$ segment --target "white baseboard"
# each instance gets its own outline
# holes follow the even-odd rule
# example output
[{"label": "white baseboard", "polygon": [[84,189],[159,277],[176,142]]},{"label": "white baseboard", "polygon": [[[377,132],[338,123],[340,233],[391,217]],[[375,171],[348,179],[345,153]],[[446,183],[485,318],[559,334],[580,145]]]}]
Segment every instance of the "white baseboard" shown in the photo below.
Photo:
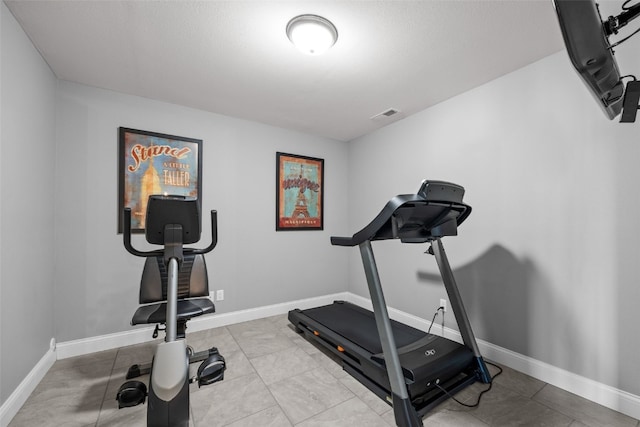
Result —
[{"label": "white baseboard", "polygon": [[0,407],[0,427],[6,427],[24,404],[33,391],[56,361],[56,355],[54,350],[50,348],[19,385],[16,389]]},{"label": "white baseboard", "polygon": [[[640,397],[581,376],[478,339],[478,344],[484,357],[599,404],[640,420]],[[153,328],[145,327],[130,331],[58,343],[55,349],[48,351],[17,388],[0,408],[0,427],[6,427],[56,360],[87,354],[150,341]],[[189,331],[199,331],[287,313],[290,309],[299,308],[304,309],[331,303],[335,300],[345,300],[371,310],[370,300],[348,292],[318,297],[193,319],[190,323]],[[430,321],[390,307],[389,314],[391,318],[426,332],[431,325]],[[459,342],[463,341],[458,331],[445,327],[444,331],[436,324],[431,332]]]},{"label": "white baseboard", "polygon": [[189,331],[195,331],[204,330],[268,317],[288,313],[288,311],[298,308],[305,309],[330,304],[335,300],[345,300],[349,294],[346,292],[282,303],[261,307],[237,311],[235,312],[192,319],[189,324]]},{"label": "white baseboard", "polygon": [[476,340],[484,357],[574,394],[636,419],[640,419],[640,397],[627,392],[576,374],[535,359],[514,352],[481,340]]},{"label": "white baseboard", "polygon": [[[616,411],[640,420],[640,397],[632,394],[573,373],[546,363],[492,344],[477,338],[477,343],[484,358],[491,360],[525,374]],[[390,307],[388,309],[390,318],[426,332],[432,322]],[[443,335],[440,325],[435,323],[431,332],[457,342],[462,342],[462,338],[459,332],[445,326]],[[370,310],[372,305],[370,300],[354,294],[350,293],[345,300]]]},{"label": "white baseboard", "polygon": [[[189,321],[189,332],[194,332],[243,322],[286,313],[292,309],[299,308],[304,309],[331,303],[335,300],[346,299],[347,292],[294,301],[227,313],[217,314],[195,318]],[[142,327],[129,331],[58,343],[56,347],[58,360],[131,345],[152,341],[153,327]]]},{"label": "white baseboard", "polygon": [[113,349],[121,347],[143,343],[152,340],[153,327],[139,327],[130,331],[109,334],[88,338],[56,343],[57,360]]}]

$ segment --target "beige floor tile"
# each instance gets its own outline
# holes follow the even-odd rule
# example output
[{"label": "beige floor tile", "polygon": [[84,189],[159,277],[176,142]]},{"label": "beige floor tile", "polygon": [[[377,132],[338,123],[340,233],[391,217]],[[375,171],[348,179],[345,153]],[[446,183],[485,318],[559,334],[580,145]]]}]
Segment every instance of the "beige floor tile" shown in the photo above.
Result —
[{"label": "beige floor tile", "polygon": [[221,354],[230,353],[241,349],[229,331],[226,327],[222,327],[189,333],[187,330],[187,344],[191,346],[196,352],[206,350],[212,347],[216,347]]},{"label": "beige floor tile", "polygon": [[275,400],[265,385],[257,374],[252,374],[229,380],[224,380],[218,383],[204,387],[191,394],[191,405],[195,426],[223,426],[257,413],[276,404]]},{"label": "beige floor tile", "polygon": [[325,370],[320,368],[284,380],[269,386],[271,392],[287,416],[294,424],[318,414],[338,404],[354,397],[354,394]]},{"label": "beige floor tile", "polygon": [[229,425],[228,427],[291,427],[292,425],[282,410],[279,406],[274,406],[237,421]]},{"label": "beige floor tile", "polygon": [[355,397],[333,407],[297,425],[299,427],[351,427],[356,426],[379,427],[388,427],[388,423],[359,399]]},{"label": "beige floor tile", "polygon": [[423,418],[423,423],[428,426],[433,427],[487,427],[488,425],[467,412],[453,410],[447,409],[446,409],[432,413]]},{"label": "beige floor tile", "polygon": [[551,385],[547,384],[533,397],[533,400],[539,402],[564,414],[588,426],[596,427],[605,426],[628,427],[638,427],[638,421],[632,418],[560,389]]},{"label": "beige floor tile", "polygon": [[98,394],[91,395],[91,389],[80,389],[73,393],[68,390],[62,390],[52,387],[42,392],[36,399],[29,399],[10,423],[8,427],[56,427],[60,426],[69,427],[83,427],[89,425],[93,425],[97,422],[105,390]]},{"label": "beige floor tile", "polygon": [[[545,383],[541,381],[507,367],[500,367],[504,370],[499,376],[495,378],[495,383],[502,385],[524,396],[529,398],[533,396],[544,387]],[[490,365],[490,369],[493,375],[495,370]]]},{"label": "beige floor tile", "polygon": [[251,363],[264,382],[269,385],[293,376],[318,368],[319,364],[310,356],[297,346],[288,349],[251,359]]},{"label": "beige floor tile", "polygon": [[384,401],[354,378],[348,375],[338,380],[348,388],[378,415],[380,415],[388,411],[392,407]]}]

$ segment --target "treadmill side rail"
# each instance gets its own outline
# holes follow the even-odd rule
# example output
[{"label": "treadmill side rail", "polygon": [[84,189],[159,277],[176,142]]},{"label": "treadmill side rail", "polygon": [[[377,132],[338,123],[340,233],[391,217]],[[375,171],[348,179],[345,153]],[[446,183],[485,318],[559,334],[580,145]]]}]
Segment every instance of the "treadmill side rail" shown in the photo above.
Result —
[{"label": "treadmill side rail", "polygon": [[401,427],[422,427],[423,425],[421,417],[415,411],[409,398],[402,398],[394,393],[392,398],[393,402],[393,407],[396,426]]},{"label": "treadmill side rail", "polygon": [[392,393],[394,413],[397,426],[422,427],[422,421],[418,417],[410,400],[400,362],[388,312],[384,297],[378,272],[370,241],[366,240],[359,245],[363,264],[372,301],[374,313],[383,351],[387,371]]},{"label": "treadmill side rail", "polygon": [[474,334],[460,295],[456,282],[443,246],[439,237],[432,241],[432,247],[435,258],[440,271],[449,300],[465,346],[471,349],[477,361],[479,379],[484,383],[489,383],[491,380],[491,376],[479,350]]}]

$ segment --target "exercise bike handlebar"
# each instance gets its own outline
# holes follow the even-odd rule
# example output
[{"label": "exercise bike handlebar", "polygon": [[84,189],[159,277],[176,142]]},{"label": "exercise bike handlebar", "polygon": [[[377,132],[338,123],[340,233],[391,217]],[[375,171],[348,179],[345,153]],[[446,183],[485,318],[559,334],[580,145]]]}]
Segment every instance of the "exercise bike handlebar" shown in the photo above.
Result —
[{"label": "exercise bike handlebar", "polygon": [[[164,251],[163,249],[159,249],[150,251],[142,251],[134,248],[131,242],[131,208],[125,208],[123,214],[123,242],[127,251],[133,255],[140,257],[151,257],[163,255]],[[200,249],[194,248],[184,248],[184,253],[194,255],[210,253],[217,245],[217,210],[211,210],[211,244],[205,248]]]}]

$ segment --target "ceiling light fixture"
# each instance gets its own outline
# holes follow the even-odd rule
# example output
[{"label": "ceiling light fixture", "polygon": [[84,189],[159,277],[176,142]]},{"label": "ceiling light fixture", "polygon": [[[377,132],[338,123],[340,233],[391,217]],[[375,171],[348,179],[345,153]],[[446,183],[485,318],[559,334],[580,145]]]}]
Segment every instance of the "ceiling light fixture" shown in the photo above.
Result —
[{"label": "ceiling light fixture", "polygon": [[336,27],[328,20],[320,16],[309,14],[297,16],[290,20],[286,28],[287,35],[291,42],[301,51],[307,54],[314,55],[319,55],[325,52],[337,42],[338,34]]}]

